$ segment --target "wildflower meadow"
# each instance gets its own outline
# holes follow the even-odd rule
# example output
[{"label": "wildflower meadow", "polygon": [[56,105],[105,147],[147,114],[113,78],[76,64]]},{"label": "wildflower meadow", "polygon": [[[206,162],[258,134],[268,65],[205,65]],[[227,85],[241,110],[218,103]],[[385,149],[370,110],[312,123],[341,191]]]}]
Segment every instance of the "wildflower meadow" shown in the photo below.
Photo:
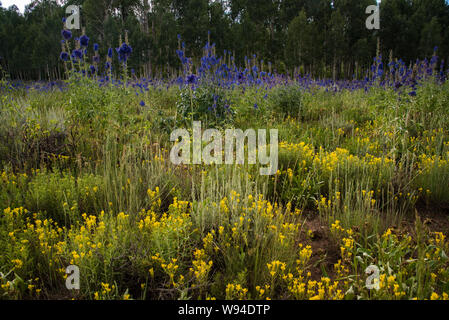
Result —
[{"label": "wildflower meadow", "polygon": [[[49,300],[55,299],[108,300],[449,300],[449,95],[448,69],[435,46],[428,57],[410,63],[378,53],[368,67],[352,78],[314,77],[305,72],[283,73],[252,54],[238,64],[231,51],[219,53],[210,36],[198,58],[189,56],[188,45],[179,34],[176,51],[179,67],[173,76],[143,76],[128,65],[136,56],[127,32],[120,33],[120,41],[110,46],[93,42],[85,30],[67,30],[64,19],[60,26],[61,52],[58,58],[65,76],[53,81],[14,81],[1,69],[0,100],[0,299]],[[226,133],[237,128],[242,140],[225,141]],[[189,157],[173,161],[174,154],[179,155],[181,143]],[[257,142],[255,150],[247,146],[250,141]],[[186,136],[172,134],[177,129]]]}]

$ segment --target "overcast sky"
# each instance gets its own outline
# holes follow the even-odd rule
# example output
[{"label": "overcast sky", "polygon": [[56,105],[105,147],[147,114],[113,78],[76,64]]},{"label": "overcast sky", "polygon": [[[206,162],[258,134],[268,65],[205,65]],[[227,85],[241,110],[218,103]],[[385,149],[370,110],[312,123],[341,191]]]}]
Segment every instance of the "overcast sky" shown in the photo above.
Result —
[{"label": "overcast sky", "polygon": [[7,8],[13,5],[16,5],[19,9],[21,13],[23,13],[25,8],[25,5],[27,5],[33,1],[30,0],[0,0],[1,4],[2,2],[2,7]]}]

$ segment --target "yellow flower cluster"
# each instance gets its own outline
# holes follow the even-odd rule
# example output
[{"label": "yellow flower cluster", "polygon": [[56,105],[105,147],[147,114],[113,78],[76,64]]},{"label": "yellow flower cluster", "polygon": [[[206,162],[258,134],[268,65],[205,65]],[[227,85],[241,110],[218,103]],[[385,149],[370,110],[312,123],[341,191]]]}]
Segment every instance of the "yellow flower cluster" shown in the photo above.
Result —
[{"label": "yellow flower cluster", "polygon": [[161,206],[161,202],[160,191],[159,187],[156,187],[154,191],[150,189],[147,190],[147,193],[149,197],[152,202],[151,206],[151,210],[154,211],[158,210]]},{"label": "yellow flower cluster", "polygon": [[247,298],[248,290],[249,289],[245,288],[239,284],[228,284],[226,288],[226,300],[244,300]]},{"label": "yellow flower cluster", "polygon": [[272,262],[267,264],[267,267],[271,276],[273,278],[278,274],[284,273],[286,269],[286,264],[280,261],[276,260],[277,261],[272,261]]},{"label": "yellow flower cluster", "polygon": [[270,298],[268,297],[264,297],[267,293],[270,288],[270,285],[265,285],[264,287],[258,286],[256,286],[256,290],[258,294],[258,299],[264,299],[270,300]]},{"label": "yellow flower cluster", "polygon": [[205,251],[203,250],[197,249],[194,253],[194,259],[192,263],[194,267],[190,268],[190,271],[194,276],[198,284],[201,284],[206,282],[209,273],[212,267],[213,263],[211,260],[207,262],[206,257]]}]

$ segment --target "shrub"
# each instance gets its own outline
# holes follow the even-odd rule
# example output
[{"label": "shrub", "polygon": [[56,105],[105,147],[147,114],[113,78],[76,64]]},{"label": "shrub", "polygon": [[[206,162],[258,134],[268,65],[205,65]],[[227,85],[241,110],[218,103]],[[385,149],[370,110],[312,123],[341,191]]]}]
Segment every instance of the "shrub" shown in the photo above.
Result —
[{"label": "shrub", "polygon": [[203,85],[196,88],[194,91],[190,88],[185,88],[181,91],[178,103],[177,104],[178,122],[185,124],[194,121],[201,121],[205,123],[210,127],[221,127],[228,123],[232,123],[235,113],[231,105],[231,103],[227,98],[224,90],[218,87],[214,86]]},{"label": "shrub", "polygon": [[280,115],[294,117],[298,119],[301,117],[302,105],[301,101],[302,97],[302,93],[300,87],[296,85],[289,85],[275,88],[270,95],[270,101],[273,106],[273,112]]}]

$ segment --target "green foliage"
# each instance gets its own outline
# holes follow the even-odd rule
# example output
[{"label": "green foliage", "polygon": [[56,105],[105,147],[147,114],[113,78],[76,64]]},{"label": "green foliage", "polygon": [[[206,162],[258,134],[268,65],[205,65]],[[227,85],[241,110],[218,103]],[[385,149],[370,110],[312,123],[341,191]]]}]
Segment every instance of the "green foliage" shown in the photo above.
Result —
[{"label": "green foliage", "polygon": [[206,126],[213,127],[220,127],[232,123],[235,113],[231,105],[231,103],[227,98],[225,90],[222,89],[216,86],[201,85],[193,90],[189,87],[185,88],[181,91],[177,105],[177,114],[179,118],[179,122],[185,124],[190,123],[193,121],[202,121]]},{"label": "green foliage", "polygon": [[300,87],[295,85],[291,85],[287,86],[280,86],[271,91],[269,98],[270,98],[270,104],[272,107],[274,114],[281,117],[283,116],[287,117],[287,116],[298,119],[298,120],[302,118],[302,92]]},{"label": "green foliage", "polygon": [[26,199],[27,208],[35,212],[43,212],[45,216],[50,218],[62,225],[69,225],[80,221],[82,213],[91,212],[89,213],[99,212],[99,208],[103,207],[105,202],[104,183],[102,177],[91,174],[84,175],[76,178],[67,173],[48,173],[42,170],[33,178],[28,185],[28,195]]},{"label": "green foliage", "polygon": [[0,161],[7,163],[11,163],[15,166],[22,167],[28,167],[39,166],[60,155],[66,155],[67,151],[66,142],[66,136],[63,115],[54,109],[52,103],[60,96],[48,95],[46,99],[46,104],[41,102],[38,97],[34,102],[39,105],[40,111],[34,110],[32,106],[28,107],[22,105],[20,96],[16,96],[11,94],[8,94],[2,97],[2,101],[0,113],[5,119],[0,125]]},{"label": "green foliage", "polygon": [[89,121],[93,121],[96,119],[105,119],[111,104],[111,91],[103,90],[99,88],[96,81],[88,78],[83,77],[76,81],[70,81],[70,85],[68,105],[69,116],[73,119],[73,121],[85,123]]}]

